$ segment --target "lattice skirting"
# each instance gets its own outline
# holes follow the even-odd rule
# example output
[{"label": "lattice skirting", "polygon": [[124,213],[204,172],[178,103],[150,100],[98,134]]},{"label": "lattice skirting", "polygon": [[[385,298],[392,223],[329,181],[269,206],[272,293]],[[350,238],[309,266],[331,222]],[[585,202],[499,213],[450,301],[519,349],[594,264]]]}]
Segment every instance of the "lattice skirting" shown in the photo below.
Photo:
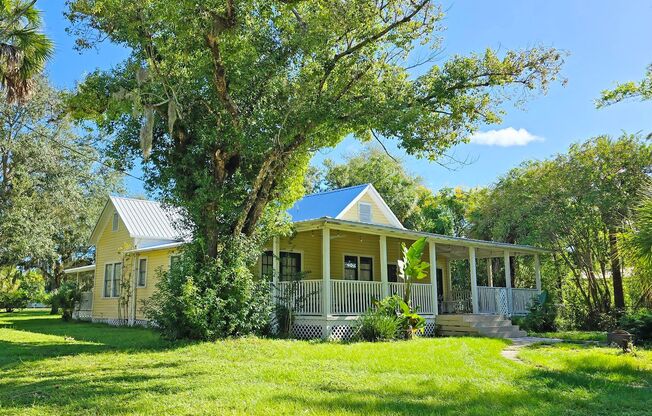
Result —
[{"label": "lattice skirting", "polygon": [[[125,319],[109,318],[93,318],[88,320],[90,320],[94,323],[102,323],[114,326],[127,326],[129,322]],[[136,319],[134,322],[134,326],[139,326],[146,327],[150,326],[149,321],[142,319]]]},{"label": "lattice skirting", "polygon": [[92,315],[90,310],[83,310],[81,311],[74,311],[73,314],[73,319],[83,321],[91,321],[92,319]]},{"label": "lattice skirting", "polygon": [[[322,319],[308,320],[303,320],[299,318],[297,322],[293,325],[292,336],[297,339],[326,339],[334,341],[348,341],[352,338],[355,328],[355,319],[327,320]],[[418,335],[425,337],[434,337],[436,333],[436,326],[433,318],[427,318],[426,325],[423,333]]]}]

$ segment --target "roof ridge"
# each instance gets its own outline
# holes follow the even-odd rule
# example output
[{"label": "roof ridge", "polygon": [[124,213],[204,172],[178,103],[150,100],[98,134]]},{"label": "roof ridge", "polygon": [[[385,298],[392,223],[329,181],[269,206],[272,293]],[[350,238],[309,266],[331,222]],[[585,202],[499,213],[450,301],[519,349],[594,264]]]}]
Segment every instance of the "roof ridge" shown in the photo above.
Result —
[{"label": "roof ridge", "polygon": [[145,202],[159,204],[160,206],[161,202],[157,200],[140,198],[130,197],[115,195],[110,195],[110,198],[114,198],[119,199],[132,201]]},{"label": "roof ridge", "polygon": [[319,192],[311,194],[304,195],[303,199],[304,198],[332,193],[349,190],[360,187],[366,187],[372,184],[369,183],[365,183],[363,184],[355,185],[342,188],[339,188],[327,191]]}]

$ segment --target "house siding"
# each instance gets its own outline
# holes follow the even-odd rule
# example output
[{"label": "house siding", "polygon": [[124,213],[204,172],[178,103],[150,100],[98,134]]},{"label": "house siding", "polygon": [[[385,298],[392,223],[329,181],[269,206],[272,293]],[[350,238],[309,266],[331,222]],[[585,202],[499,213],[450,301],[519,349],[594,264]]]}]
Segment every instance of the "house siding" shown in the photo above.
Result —
[{"label": "house siding", "polygon": [[367,191],[357,202],[346,211],[342,214],[341,219],[351,221],[359,222],[359,206],[360,202],[370,204],[371,206],[372,223],[376,224],[393,226],[394,224],[390,221]]},{"label": "house siding", "polygon": [[[160,277],[160,273],[169,270],[170,256],[175,254],[179,250],[173,249],[166,249],[164,250],[154,250],[142,253],[135,259],[147,258],[147,264],[146,283],[145,287],[136,288],[135,298],[136,304],[136,319],[145,319],[142,309],[143,305],[143,301],[151,297],[155,290]],[[134,274],[134,278],[137,278],[137,274]]]},{"label": "house siding", "polygon": [[[124,264],[123,257],[121,253],[134,247],[134,241],[130,236],[123,221],[119,219],[117,232],[112,230],[112,222],[108,221],[105,225],[96,244],[96,264],[93,295],[92,317],[98,319],[117,319],[119,315],[118,310],[118,298],[104,298],[103,293],[105,270],[105,264],[110,263],[123,263],[123,273],[127,272],[130,266]],[[114,210],[111,210],[110,215],[113,215]]]}]

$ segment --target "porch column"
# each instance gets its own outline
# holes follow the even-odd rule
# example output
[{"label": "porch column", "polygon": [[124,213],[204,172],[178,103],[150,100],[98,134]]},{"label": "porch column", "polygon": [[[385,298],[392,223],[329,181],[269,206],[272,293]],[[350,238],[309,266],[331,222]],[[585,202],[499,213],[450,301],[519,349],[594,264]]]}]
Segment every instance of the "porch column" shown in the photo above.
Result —
[{"label": "porch column", "polygon": [[470,267],[471,289],[472,311],[475,314],[477,314],[479,310],[478,299],[477,280],[476,263],[476,251],[475,247],[469,247],[469,261]]},{"label": "porch column", "polygon": [[431,283],[432,287],[433,307],[432,311],[433,315],[438,315],[438,293],[437,270],[437,264],[436,247],[435,242],[431,240],[429,243],[429,251],[430,271]]},{"label": "porch column", "polygon": [[494,258],[490,257],[486,259],[487,263],[486,265],[487,269],[487,277],[488,281],[487,284],[489,287],[493,287],[493,267],[492,262],[493,264],[493,259]]},{"label": "porch column", "polygon": [[446,258],[447,280],[444,285],[445,289],[445,300],[449,301],[452,295],[452,272],[451,268],[450,259],[451,258],[447,257]]},{"label": "porch column", "polygon": [[133,256],[134,260],[134,264],[132,266],[133,271],[131,281],[131,293],[129,309],[129,314],[128,325],[133,326],[135,325],[137,306],[137,281],[139,273],[139,256],[135,254]]},{"label": "porch column", "polygon": [[511,317],[513,309],[513,301],[511,283],[511,271],[510,256],[510,252],[506,250],[504,253],[504,261],[505,265],[504,268],[507,296],[508,312]]},{"label": "porch column", "polygon": [[280,272],[280,239],[278,236],[274,236],[272,246],[273,258],[272,262],[273,272],[272,280],[275,290],[277,289],[277,285],[279,280]]},{"label": "porch column", "polygon": [[385,234],[379,237],[380,261],[380,273],[382,292],[383,298],[388,297],[389,295],[388,273],[387,266],[388,263],[387,258],[387,243]]},{"label": "porch column", "polygon": [[[330,228],[324,227],[322,231],[322,305],[322,315],[327,318],[330,314],[331,308],[331,294],[330,250]],[[330,336],[330,331],[327,324],[325,337]]]},{"label": "porch column", "polygon": [[536,254],[534,256],[534,265],[535,277],[536,289],[540,292],[542,287],[541,284],[540,262],[539,256],[540,255]]}]

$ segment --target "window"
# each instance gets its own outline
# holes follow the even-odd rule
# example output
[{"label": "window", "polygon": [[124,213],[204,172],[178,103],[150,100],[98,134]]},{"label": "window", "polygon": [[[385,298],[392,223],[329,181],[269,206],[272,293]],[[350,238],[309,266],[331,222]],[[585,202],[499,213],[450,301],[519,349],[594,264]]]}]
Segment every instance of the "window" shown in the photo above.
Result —
[{"label": "window", "polygon": [[[279,256],[279,260],[280,272],[279,281],[287,281],[298,275],[302,271],[301,266],[301,253],[280,251]],[[274,257],[272,251],[265,251],[262,256],[261,260],[262,270],[262,276],[273,276],[273,263]]]},{"label": "window", "polygon": [[119,216],[117,212],[114,212],[112,222],[112,231],[116,231],[118,230],[119,222]]},{"label": "window", "polygon": [[387,265],[388,275],[388,281],[391,282],[397,282],[398,280],[398,266],[395,264],[389,264]]},{"label": "window", "polygon": [[273,252],[271,251],[268,251],[264,252],[261,259],[262,271],[262,276],[265,277],[272,277],[273,275]]},{"label": "window", "polygon": [[145,287],[146,285],[147,269],[147,259],[141,258],[140,260],[139,258],[138,271],[138,287]]},{"label": "window", "polygon": [[372,223],[372,219],[371,204],[361,202],[360,204],[359,202],[359,218],[360,222],[368,223]]},{"label": "window", "polygon": [[370,257],[355,256],[349,255],[344,255],[344,279],[347,280],[373,281],[373,259]]},{"label": "window", "polygon": [[177,264],[180,259],[180,256],[178,255],[171,255],[170,258],[170,267],[172,267],[176,264]]},{"label": "window", "polygon": [[358,280],[358,258],[355,256],[344,256],[344,280]]},{"label": "window", "polygon": [[110,263],[105,265],[104,284],[103,289],[103,293],[104,297],[118,297],[120,293],[120,284],[122,272],[122,263]]},{"label": "window", "polygon": [[359,276],[361,281],[373,281],[373,274],[372,272],[373,264],[372,258],[366,257],[360,257],[359,261],[360,265],[360,271]]}]

